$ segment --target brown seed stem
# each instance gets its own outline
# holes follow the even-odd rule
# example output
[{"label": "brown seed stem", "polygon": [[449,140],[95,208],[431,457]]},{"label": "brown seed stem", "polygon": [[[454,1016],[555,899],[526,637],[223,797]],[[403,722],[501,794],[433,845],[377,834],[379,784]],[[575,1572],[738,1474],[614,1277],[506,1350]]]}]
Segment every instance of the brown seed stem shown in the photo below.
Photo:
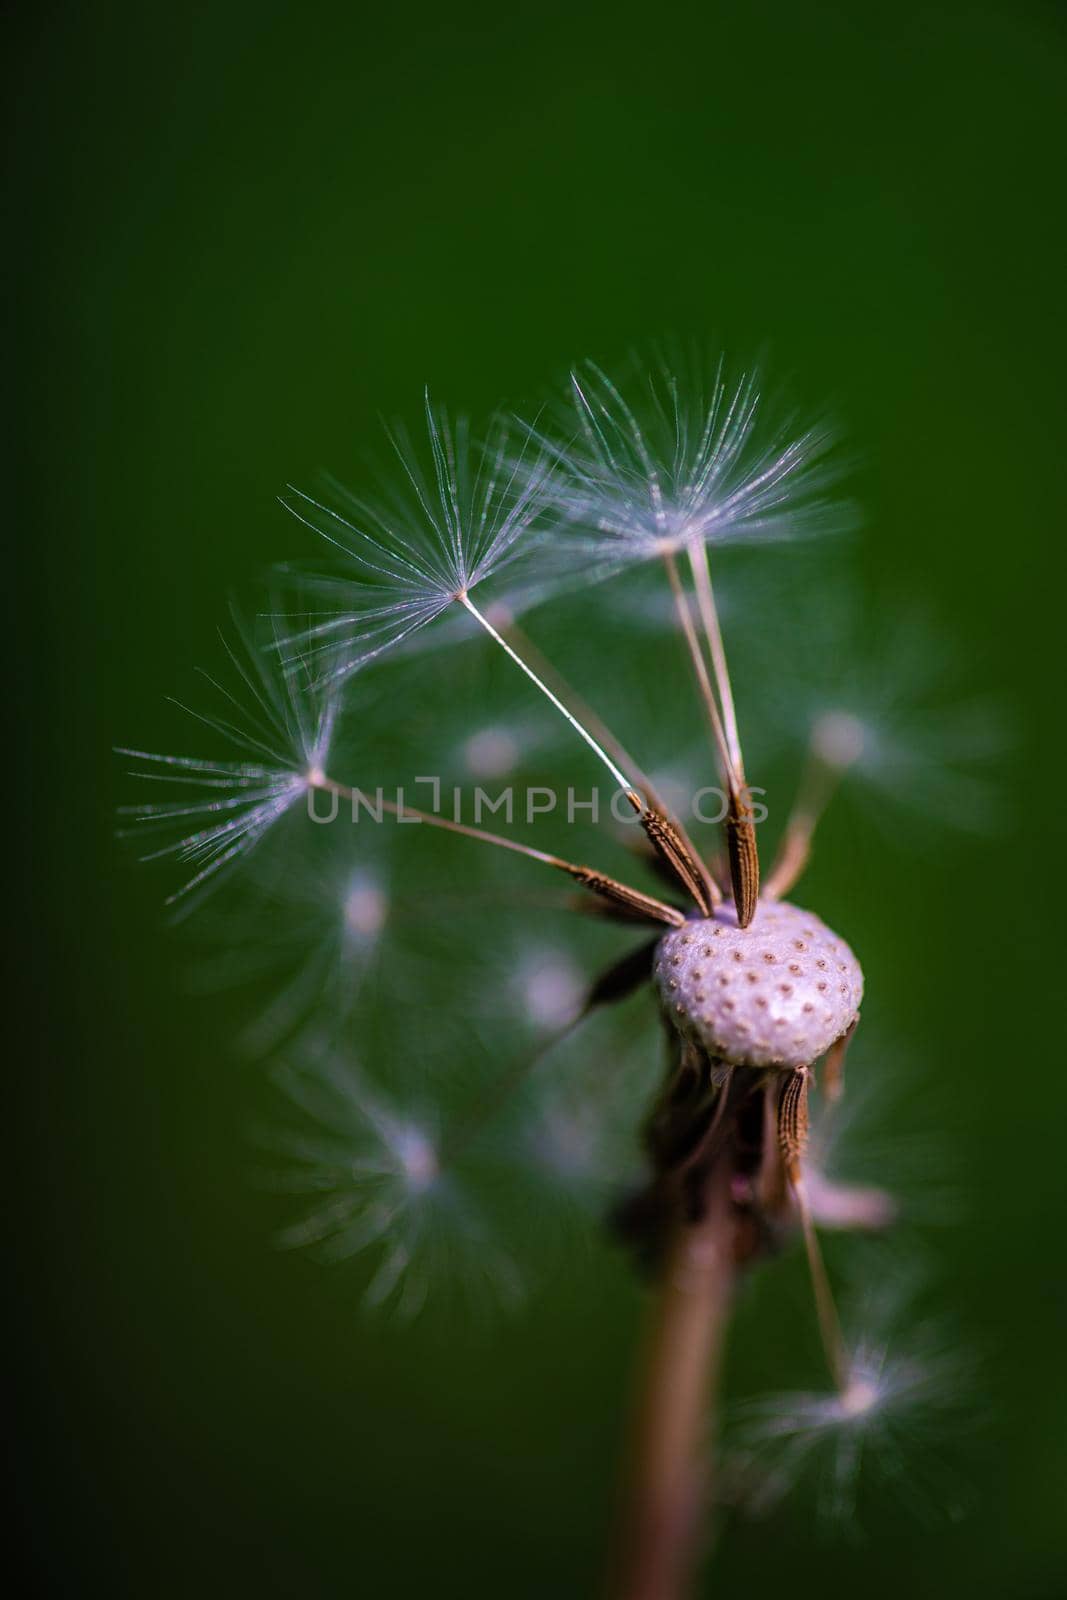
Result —
[{"label": "brown seed stem", "polygon": [[[682,912],[650,895],[634,889],[596,870],[483,829],[413,807],[390,801],[379,795],[376,800],[377,808],[402,820],[418,822],[517,853],[565,873],[589,891],[647,920],[679,927],[686,920]],[[360,790],[340,783],[323,774],[315,778],[315,787],[373,809],[365,794]]]},{"label": "brown seed stem", "polygon": [[[632,772],[636,782],[644,792],[650,807],[661,814],[677,832],[701,881],[704,899],[713,907],[721,903],[723,897],[721,889],[679,818],[671,811],[647,774],[592,708],[548,660],[524,631],[512,622],[507,628],[506,635],[529,663],[620,766]],[[697,903],[701,905],[701,896],[696,895]]]}]

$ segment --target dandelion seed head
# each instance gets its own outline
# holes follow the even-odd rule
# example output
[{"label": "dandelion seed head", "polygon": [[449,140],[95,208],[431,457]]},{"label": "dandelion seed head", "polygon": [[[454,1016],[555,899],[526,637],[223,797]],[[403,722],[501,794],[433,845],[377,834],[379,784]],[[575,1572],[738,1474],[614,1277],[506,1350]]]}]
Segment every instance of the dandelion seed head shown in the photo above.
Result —
[{"label": "dandelion seed head", "polygon": [[738,927],[734,906],[725,903],[708,919],[692,919],[662,937],[656,951],[655,980],[666,1016],[685,1035],[718,1059],[738,1066],[799,1068],[815,1062],[855,1022],[863,992],[863,973],[850,947],[815,915],[789,903],[762,900],[749,927]]}]

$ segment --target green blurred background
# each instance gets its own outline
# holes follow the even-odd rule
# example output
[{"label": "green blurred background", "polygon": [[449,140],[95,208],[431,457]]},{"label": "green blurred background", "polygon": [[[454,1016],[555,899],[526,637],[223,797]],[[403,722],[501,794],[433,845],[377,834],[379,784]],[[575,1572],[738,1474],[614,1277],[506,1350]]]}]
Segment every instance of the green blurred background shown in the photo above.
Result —
[{"label": "green blurred background", "polygon": [[473,1338],[431,1313],[410,1330],[364,1316],[355,1277],[272,1252],[276,1207],[247,1183],[246,1124],[263,1099],[255,1069],[228,1059],[219,1011],[189,1002],[159,917],[159,879],[132,871],[110,837],[120,783],[108,747],[173,728],[160,703],[211,650],[224,595],[294,546],[275,491],[326,464],[345,476],[378,412],[412,411],[422,384],[477,411],[535,390],[583,353],[611,360],[648,333],[717,334],[742,353],[762,345],[808,397],[831,396],[864,455],[860,486],[870,523],[860,559],[877,594],[914,586],[953,626],[973,688],[1004,694],[1016,718],[1016,833],[914,852],[824,844],[810,898],[830,915],[846,904],[882,1004],[936,1075],[966,1198],[963,1224],[938,1238],[938,1294],[984,1359],[965,1401],[977,1426],[964,1451],[975,1511],[960,1523],[930,1526],[875,1504],[864,1543],[815,1540],[800,1508],[727,1534],[707,1593],[1063,1594],[1065,1451],[1062,1049],[1055,959],[1062,611],[1064,10],[1051,4],[435,8],[263,4],[10,7],[13,325],[18,479],[8,538],[26,562],[10,601],[27,638],[15,670],[38,750],[26,847],[13,843],[29,892],[30,970],[20,953],[11,1022],[30,1024],[9,1065],[15,1166],[25,1205],[12,1272],[28,1331],[17,1383],[28,1417],[18,1474],[37,1587],[55,1593],[300,1595],[575,1596],[594,1593],[640,1298],[617,1252],[574,1261],[524,1315]]}]

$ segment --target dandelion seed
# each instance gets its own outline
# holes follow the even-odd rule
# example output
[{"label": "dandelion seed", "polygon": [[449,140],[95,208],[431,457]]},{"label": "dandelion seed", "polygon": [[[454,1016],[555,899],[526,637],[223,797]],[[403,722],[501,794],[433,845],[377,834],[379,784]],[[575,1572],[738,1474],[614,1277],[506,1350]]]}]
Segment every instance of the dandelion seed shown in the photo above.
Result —
[{"label": "dandelion seed", "polygon": [[375,502],[347,498],[354,520],[295,491],[288,509],[340,549],[347,569],[340,577],[319,577],[317,587],[328,595],[335,594],[346,609],[308,625],[297,637],[304,656],[327,658],[327,676],[342,678],[459,605],[506,654],[565,719],[625,791],[632,789],[631,780],[494,623],[491,608],[482,611],[470,595],[516,556],[518,542],[544,519],[550,468],[545,453],[511,455],[505,424],[499,423],[483,452],[474,451],[465,420],[451,427],[444,413],[433,408],[427,393],[425,410],[433,474],[427,475],[406,433],[396,429],[392,439],[405,477],[405,493]]},{"label": "dandelion seed", "polygon": [[965,1405],[967,1369],[957,1345],[937,1327],[919,1327],[912,1332],[910,1350],[866,1336],[854,1348],[847,1383],[836,1393],[803,1392],[772,1394],[734,1407],[726,1422],[732,1476],[743,1504],[754,1513],[765,1513],[805,1480],[812,1482],[820,1515],[838,1525],[847,1521],[857,1532],[859,1499],[864,1478],[870,1478],[873,1494],[890,1490],[925,1520],[961,1515],[967,1495],[964,1488],[940,1462],[937,1443]]},{"label": "dandelion seed", "polygon": [[165,832],[179,836],[142,856],[145,861],[173,856],[196,870],[167,903],[187,898],[255,848],[279,820],[322,781],[339,708],[337,695],[312,681],[305,662],[297,662],[289,673],[282,673],[275,658],[259,649],[251,631],[233,614],[237,643],[223,642],[236,682],[232,687],[204,672],[216,696],[216,710],[199,711],[175,702],[245,759],[220,760],[160,754],[120,746],[117,752],[141,763],[135,774],[144,781],[169,783],[181,791],[181,797],[158,803],[146,802],[121,808],[120,815],[133,819],[133,826],[122,831],[129,837]]},{"label": "dandelion seed", "polygon": [[585,976],[566,955],[552,950],[532,951],[517,960],[513,982],[524,1014],[537,1028],[560,1028],[571,1022],[580,1014],[587,987]]},{"label": "dandelion seed", "polygon": [[507,775],[513,770],[519,759],[519,746],[513,735],[504,727],[487,727],[471,735],[464,743],[464,763],[469,774],[476,779],[496,779]]},{"label": "dandelion seed", "polygon": [[292,865],[272,893],[258,898],[241,934],[227,936],[244,954],[246,976],[251,953],[260,972],[289,967],[290,973],[260,1016],[245,1030],[241,1042],[248,1053],[263,1056],[306,1027],[321,1035],[324,1017],[335,1035],[356,1012],[368,977],[376,968],[390,908],[389,892],[381,872],[362,866],[339,871],[334,863],[324,863],[316,870],[294,871]]},{"label": "dandelion seed", "polygon": [[562,444],[536,426],[528,430],[557,468],[541,480],[540,493],[550,496],[575,551],[612,567],[686,551],[695,541],[717,546],[837,531],[855,522],[853,509],[826,496],[843,471],[835,457],[836,431],[824,421],[800,430],[791,415],[775,420],[754,373],[731,378],[722,359],[710,364],[695,357],[659,362],[626,385],[618,384],[592,362],[582,363],[571,376],[571,397],[578,433]]},{"label": "dandelion seed", "polygon": [[323,1262],[339,1263],[371,1249],[379,1257],[364,1297],[371,1306],[391,1301],[401,1318],[417,1315],[435,1288],[457,1283],[474,1304],[513,1303],[522,1293],[516,1268],[497,1245],[485,1221],[451,1167],[446,1167],[434,1118],[396,1113],[354,1068],[327,1052],[308,1059],[301,1070],[279,1069],[275,1080],[316,1131],[309,1135],[267,1136],[264,1141],[289,1160],[287,1166],[273,1175],[270,1185],[282,1191],[326,1197],[279,1237],[283,1248],[310,1247]]},{"label": "dandelion seed", "polygon": [[817,650],[804,635],[790,649],[791,671],[784,685],[780,673],[765,698],[768,707],[790,739],[808,729],[811,753],[822,766],[830,788],[845,776],[891,820],[892,809],[938,817],[946,826],[986,831],[996,826],[1001,810],[1000,797],[988,774],[991,758],[1002,755],[1009,745],[1002,709],[987,699],[952,697],[958,674],[943,630],[926,611],[904,605],[879,605],[870,616],[842,594],[819,590],[821,640]]},{"label": "dandelion seed", "polygon": [[324,599],[338,602],[335,611],[309,618],[297,638],[306,657],[323,662],[326,673],[343,679],[360,665],[419,632],[515,560],[522,537],[531,534],[542,517],[547,461],[528,452],[512,460],[506,427],[497,423],[483,449],[473,444],[466,418],[451,422],[442,408],[433,406],[427,392],[425,406],[429,467],[404,428],[398,425],[388,435],[400,467],[400,489],[387,488],[375,499],[360,498],[334,484],[329,505],[292,487],[285,506],[299,520],[321,535],[338,553],[338,570],[317,574],[308,582]]}]

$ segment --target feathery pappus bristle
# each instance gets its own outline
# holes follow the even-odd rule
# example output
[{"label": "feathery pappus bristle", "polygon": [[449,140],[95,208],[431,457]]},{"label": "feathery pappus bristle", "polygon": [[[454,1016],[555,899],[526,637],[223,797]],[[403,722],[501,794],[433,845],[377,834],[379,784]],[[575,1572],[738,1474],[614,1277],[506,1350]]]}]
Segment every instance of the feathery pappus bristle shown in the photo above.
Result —
[{"label": "feathery pappus bristle", "polygon": [[782,539],[841,530],[855,523],[855,508],[829,494],[843,473],[835,427],[823,420],[804,426],[763,391],[756,372],[730,374],[722,357],[675,350],[644,363],[635,360],[625,378],[616,381],[592,361],[579,364],[571,375],[571,416],[551,432],[539,422],[529,425],[529,433],[549,455],[555,470],[544,486],[561,518],[560,541],[610,567],[683,551],[696,540],[712,546]]},{"label": "feathery pappus bristle", "polygon": [[484,444],[474,441],[467,418],[452,419],[425,394],[425,442],[417,445],[405,427],[396,423],[388,433],[399,471],[395,486],[386,478],[378,496],[358,496],[331,482],[327,500],[291,488],[283,502],[290,512],[323,538],[337,554],[333,569],[316,568],[303,581],[332,609],[305,617],[282,644],[317,662],[328,676],[345,677],[360,665],[413,636],[514,561],[524,538],[529,538],[544,517],[545,486],[551,471],[545,454],[528,445],[514,456],[506,423],[495,422]]},{"label": "feathery pappus bristle", "polygon": [[139,763],[134,775],[145,782],[168,784],[178,797],[121,807],[120,816],[131,820],[121,831],[130,838],[168,836],[166,842],[144,852],[144,861],[172,857],[193,870],[186,882],[170,896],[170,904],[192,895],[254,849],[278,821],[306,797],[323,776],[340,704],[336,694],[313,680],[303,660],[290,672],[281,672],[277,659],[260,645],[252,628],[233,613],[234,641],[222,636],[229,678],[202,673],[212,692],[214,708],[201,710],[174,702],[241,759],[219,759],[163,754],[121,746],[116,752]]}]

